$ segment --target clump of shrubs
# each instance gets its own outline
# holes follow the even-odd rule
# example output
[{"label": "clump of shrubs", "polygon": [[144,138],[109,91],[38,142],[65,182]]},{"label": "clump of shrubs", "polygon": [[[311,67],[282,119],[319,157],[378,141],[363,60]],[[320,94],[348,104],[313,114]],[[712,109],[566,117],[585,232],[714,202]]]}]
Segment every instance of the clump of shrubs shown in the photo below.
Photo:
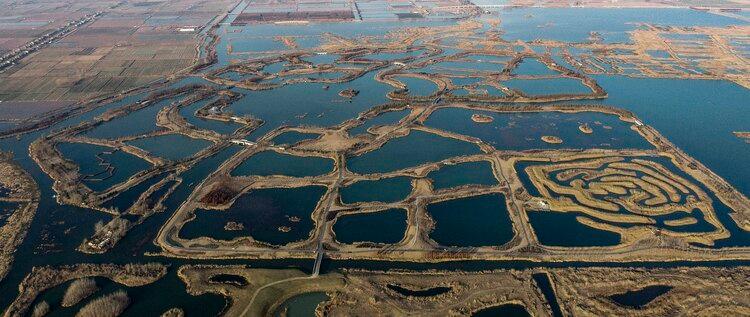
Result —
[{"label": "clump of shrubs", "polygon": [[61,305],[64,307],[70,307],[75,305],[84,299],[88,297],[94,293],[98,290],[95,280],[91,278],[84,278],[73,281],[67,289],[63,297]]},{"label": "clump of shrubs", "polygon": [[78,317],[113,317],[118,316],[126,309],[130,302],[130,301],[127,295],[124,291],[117,291],[117,292],[94,299],[81,309],[76,315]]}]

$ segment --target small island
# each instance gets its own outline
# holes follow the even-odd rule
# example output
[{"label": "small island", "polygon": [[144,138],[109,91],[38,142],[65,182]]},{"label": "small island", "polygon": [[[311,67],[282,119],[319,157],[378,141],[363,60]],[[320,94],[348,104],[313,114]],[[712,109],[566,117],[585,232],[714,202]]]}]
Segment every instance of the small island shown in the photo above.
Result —
[{"label": "small island", "polygon": [[586,123],[583,123],[579,125],[578,129],[582,132],[586,134],[592,134],[593,132],[592,128]]},{"label": "small island", "polygon": [[352,98],[359,94],[359,91],[354,89],[344,89],[346,90],[341,90],[338,94],[342,97],[348,98]]},{"label": "small island", "polygon": [[229,231],[239,231],[244,230],[244,224],[240,222],[239,222],[230,221],[226,223],[224,227],[224,230]]},{"label": "small island", "polygon": [[556,136],[552,136],[546,135],[541,137],[541,140],[547,143],[552,144],[559,144],[563,143],[563,140],[560,138]]},{"label": "small island", "polygon": [[494,118],[490,116],[481,114],[476,114],[476,113],[471,116],[472,121],[476,122],[477,123],[490,123],[494,121]]}]

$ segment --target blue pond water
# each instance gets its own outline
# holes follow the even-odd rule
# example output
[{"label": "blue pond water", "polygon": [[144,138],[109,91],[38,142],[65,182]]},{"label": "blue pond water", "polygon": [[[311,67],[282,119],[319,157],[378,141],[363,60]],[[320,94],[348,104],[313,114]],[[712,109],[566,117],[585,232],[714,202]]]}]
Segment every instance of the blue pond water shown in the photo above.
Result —
[{"label": "blue pond water", "polygon": [[[253,140],[282,125],[301,125],[324,126],[334,125],[357,116],[361,112],[366,110],[373,106],[386,101],[386,93],[391,90],[390,86],[376,82],[372,78],[373,74],[369,74],[344,84],[325,84],[315,83],[293,84],[272,90],[256,91],[251,92],[245,91],[246,97],[232,104],[230,108],[237,115],[251,115],[264,121],[263,125],[251,134],[248,138]],[[351,100],[346,100],[337,95],[339,91],[352,88],[361,92]],[[329,89],[323,89],[327,85]]]},{"label": "blue pond water", "polygon": [[406,221],[407,219],[406,210],[400,209],[390,209],[369,213],[341,216],[336,221],[333,230],[336,235],[336,240],[343,243],[367,242],[389,244],[398,242],[403,238],[406,227]]},{"label": "blue pond water", "polygon": [[505,32],[503,38],[510,41],[520,40],[529,41],[537,39],[547,39],[571,42],[585,42],[588,38],[591,31],[599,32],[604,39],[605,43],[629,42],[628,32],[637,28],[636,22],[643,22],[666,25],[683,26],[723,26],[740,24],[739,20],[688,9],[628,9],[622,8],[614,10],[610,9],[586,8],[518,8],[520,9],[504,10],[500,12],[501,26]]},{"label": "blue pond water", "polygon": [[523,93],[529,96],[540,96],[560,94],[588,94],[592,93],[592,90],[583,84],[580,80],[572,78],[563,77],[559,78],[531,79],[512,79],[501,83],[509,88],[521,91]]},{"label": "blue pond water", "polygon": [[[348,169],[353,172],[362,174],[387,172],[445,159],[456,156],[478,154],[482,152],[474,144],[450,138],[443,137],[433,134],[416,130],[412,130],[407,136],[390,140],[380,148],[348,160]],[[396,156],[399,160],[393,160]]]},{"label": "blue pond water", "polygon": [[500,246],[511,240],[513,236],[512,224],[509,217],[504,196],[499,194],[488,194],[484,195],[451,200],[427,205],[426,210],[435,222],[435,227],[430,234],[431,238],[440,244],[446,246],[472,247],[485,246]]},{"label": "blue pond water", "polygon": [[[136,173],[151,167],[149,163],[137,157],[118,150],[113,151],[113,148],[81,143],[61,143],[56,146],[64,157],[78,164],[80,168],[79,172],[82,177],[84,177],[83,182],[90,188],[95,191],[99,191],[104,190],[116,184],[123,182]],[[114,170],[108,171],[105,166],[98,165],[99,160],[95,157],[97,155],[113,166]],[[114,151],[110,154],[104,152]]]},{"label": "blue pond water", "polygon": [[158,136],[140,139],[128,142],[130,144],[145,150],[157,156],[170,160],[179,160],[188,158],[212,144],[210,141],[195,139],[179,134],[167,134]]},{"label": "blue pond water", "polygon": [[86,136],[97,138],[111,139],[126,136],[145,134],[156,130],[156,117],[159,111],[164,107],[170,104],[174,100],[168,99],[156,103],[122,117],[120,117],[100,125],[85,133]]},{"label": "blue pond water", "polygon": [[318,138],[320,134],[312,133],[303,133],[295,131],[289,131],[281,134],[272,139],[274,143],[280,145],[286,144],[287,145],[292,145],[298,143],[302,141]]},{"label": "blue pond water", "polygon": [[235,176],[246,176],[255,175],[259,176],[282,175],[297,177],[301,177],[316,176],[326,174],[333,170],[333,160],[326,158],[309,156],[309,157],[296,156],[280,153],[273,151],[266,151],[255,154],[247,159],[230,173]]},{"label": "blue pond water", "polygon": [[437,190],[473,184],[474,185],[486,185],[490,186],[498,183],[493,173],[491,164],[486,161],[480,161],[476,162],[470,162],[453,165],[447,165],[440,168],[439,170],[431,172],[426,176],[432,180],[433,189]]},{"label": "blue pond water", "polygon": [[727,180],[745,195],[750,195],[750,168],[738,168],[737,164],[750,156],[750,146],[732,134],[733,131],[748,131],[748,122],[747,100],[750,100],[750,90],[726,81],[632,78],[617,76],[594,76],[600,85],[608,91],[609,96],[606,103],[633,111],[647,124],[652,126],[677,146]]},{"label": "blue pond water", "polygon": [[412,96],[428,96],[432,94],[437,92],[438,86],[433,82],[429,80],[418,78],[410,77],[398,76],[393,78],[405,84],[408,90],[408,94]]},{"label": "blue pond water", "polygon": [[[314,292],[310,293],[306,293],[292,297],[282,304],[275,316],[280,317],[280,316],[293,317],[306,317],[315,316],[315,312],[318,305],[330,298],[323,292]],[[284,316],[280,313],[284,311]]]},{"label": "blue pond water", "polygon": [[[619,120],[616,116],[592,112],[585,112],[572,114],[551,112],[545,113],[529,113],[513,114],[478,111],[460,108],[443,108],[433,113],[424,125],[479,138],[499,149],[512,150],[576,148],[626,148],[647,149],[653,147],[637,133],[630,129],[630,124]],[[476,113],[493,117],[494,121],[490,123],[477,123],[471,120],[471,116]],[[563,144],[549,144],[540,140],[543,135],[558,136],[563,140]],[[584,134],[578,128],[581,123],[587,123],[594,132],[590,134]]]},{"label": "blue pond water", "polygon": [[200,129],[212,130],[218,133],[227,135],[232,133],[237,129],[241,127],[238,123],[204,119],[195,116],[195,112],[207,104],[211,100],[203,100],[205,101],[195,103],[191,105],[180,108],[179,112],[181,116],[185,118],[188,123]]},{"label": "blue pond water", "polygon": [[637,290],[629,291],[624,293],[611,295],[609,298],[616,303],[623,306],[631,308],[639,309],[648,304],[660,296],[670,291],[673,287],[665,285],[651,285]]},{"label": "blue pond water", "polygon": [[402,109],[404,110],[391,111],[382,113],[375,117],[364,122],[364,123],[349,130],[349,135],[355,135],[359,134],[366,133],[369,128],[379,126],[395,124],[399,122],[404,117],[409,114],[410,110],[408,109]]},{"label": "blue pond water", "polygon": [[394,177],[377,180],[364,180],[356,182],[346,187],[340,188],[341,199],[343,203],[369,202],[373,202],[377,201],[387,203],[396,202],[402,200],[411,193],[411,179],[407,177]]},{"label": "blue pond water", "polygon": [[531,316],[525,308],[524,306],[516,304],[507,304],[503,305],[495,306],[482,309],[476,312],[471,316],[476,317],[494,317],[498,316],[509,317],[520,317]]},{"label": "blue pond water", "polygon": [[[277,188],[269,189],[253,190],[239,197],[227,211],[197,210],[195,219],[187,223],[180,232],[180,236],[189,239],[205,236],[223,240],[230,240],[238,237],[251,236],[256,240],[276,245],[281,245],[308,238],[313,227],[311,215],[319,200],[325,192],[326,188],[317,186],[283,189]],[[224,227],[228,221],[240,222],[244,226],[243,230],[233,231],[225,230]],[[281,232],[280,227],[289,227],[289,232]]]},{"label": "blue pond water", "polygon": [[513,74],[520,75],[556,75],[560,73],[548,68],[545,64],[536,59],[530,58],[526,58],[514,69]]}]

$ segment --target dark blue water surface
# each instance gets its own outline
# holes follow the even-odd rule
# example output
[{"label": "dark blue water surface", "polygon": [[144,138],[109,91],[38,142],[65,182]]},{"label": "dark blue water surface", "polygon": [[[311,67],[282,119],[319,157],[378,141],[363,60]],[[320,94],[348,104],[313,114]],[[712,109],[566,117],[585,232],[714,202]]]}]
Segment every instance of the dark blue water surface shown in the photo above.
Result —
[{"label": "dark blue water surface", "polygon": [[500,194],[489,194],[485,195],[463,198],[430,204],[425,208],[435,222],[435,226],[429,237],[440,244],[446,246],[473,247],[486,246],[500,246],[511,240],[514,234],[505,201],[505,197]]},{"label": "dark blue water surface", "polygon": [[[479,111],[460,108],[443,108],[433,113],[424,125],[478,138],[501,150],[557,149],[620,148],[648,149],[653,147],[642,137],[630,128],[630,123],[621,121],[616,116],[592,112],[570,113],[547,112],[531,113],[498,113],[486,111]],[[477,123],[471,120],[472,114],[479,114],[492,117],[494,121],[490,123]],[[563,144],[550,144],[540,140],[543,135],[558,136],[563,140]],[[579,125],[587,123],[592,130],[593,134],[584,134],[579,129]]]},{"label": "dark blue water surface", "polygon": [[433,189],[437,190],[441,189],[473,184],[474,185],[497,185],[497,180],[494,176],[490,162],[484,161],[470,162],[453,165],[445,165],[438,170],[430,173],[426,176],[432,179]]},{"label": "dark blue water surface", "polygon": [[405,177],[394,177],[377,180],[362,180],[340,189],[341,199],[343,203],[369,202],[373,202],[377,201],[387,203],[396,202],[404,199],[410,194],[412,189],[411,182],[411,178]]},{"label": "dark blue water surface", "polygon": [[[251,236],[256,240],[276,245],[281,245],[308,238],[313,227],[312,213],[326,189],[320,186],[311,186],[296,188],[278,188],[253,190],[239,197],[230,208],[224,211],[208,210],[197,210],[195,219],[187,223],[182,229],[180,233],[182,237],[190,239],[205,236],[225,240],[230,240],[238,237]],[[238,222],[245,226],[243,230],[235,231],[225,230],[224,226],[230,221]],[[280,227],[290,227],[290,232],[281,232]]]},{"label": "dark blue water surface", "polygon": [[295,156],[276,152],[270,150],[255,154],[244,161],[230,173],[235,176],[247,176],[254,175],[258,176],[283,175],[298,177],[316,176],[326,174],[333,170],[333,160],[327,158],[308,156],[310,157]]},{"label": "dark blue water surface", "polygon": [[343,243],[368,242],[390,244],[398,242],[403,238],[406,227],[407,214],[405,209],[390,209],[369,213],[342,216],[337,219],[333,229],[336,235],[336,240]]},{"label": "dark blue water surface", "polygon": [[170,160],[181,160],[192,156],[201,150],[212,144],[210,141],[199,139],[195,139],[179,134],[167,134],[148,138],[138,139],[127,143],[145,150],[157,156]]},{"label": "dark blue water surface", "polygon": [[353,172],[362,174],[387,172],[438,161],[457,156],[477,154],[482,153],[476,145],[455,139],[439,136],[435,134],[414,130],[408,135],[390,140],[380,148],[352,158],[348,159],[348,169]]}]

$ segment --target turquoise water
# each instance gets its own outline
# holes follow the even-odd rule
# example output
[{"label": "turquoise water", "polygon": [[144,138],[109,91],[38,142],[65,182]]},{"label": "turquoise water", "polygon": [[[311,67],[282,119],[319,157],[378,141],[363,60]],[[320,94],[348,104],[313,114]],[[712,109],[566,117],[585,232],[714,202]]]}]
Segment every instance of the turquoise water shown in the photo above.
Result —
[{"label": "turquoise water", "polygon": [[500,73],[504,67],[509,58],[486,55],[472,55],[455,60],[444,61],[429,65],[429,66],[425,68],[431,72],[435,72],[453,74],[465,74],[467,69],[472,71],[466,74],[468,75],[477,71],[479,72]]},{"label": "turquoise water", "polygon": [[120,137],[145,134],[156,130],[156,117],[159,111],[164,107],[170,104],[174,100],[168,99],[156,103],[127,115],[123,117],[119,117],[98,126],[86,132],[84,135],[95,138],[114,139]]},{"label": "turquoise water", "polygon": [[349,135],[356,135],[366,133],[369,128],[372,127],[387,125],[392,125],[398,123],[399,121],[410,113],[410,109],[402,109],[404,110],[391,111],[382,113],[375,117],[364,122],[364,123],[349,130]]},{"label": "turquoise water", "polygon": [[387,244],[397,243],[403,238],[406,228],[407,215],[405,209],[390,209],[369,213],[341,216],[337,219],[333,229],[336,236],[336,240],[343,243],[352,244],[356,242],[367,242]]},{"label": "turquoise water", "polygon": [[[229,209],[222,211],[196,209],[196,218],[185,225],[180,232],[181,237],[191,239],[206,236],[223,240],[228,240],[245,236],[250,236],[259,241],[275,245],[282,245],[292,242],[307,239],[313,227],[311,215],[321,197],[326,191],[326,187],[316,186],[284,189],[280,188],[253,190],[240,196]],[[243,223],[244,229],[237,231],[224,230],[224,226],[230,221]],[[290,232],[281,232],[280,227],[288,227]]]},{"label": "turquoise water", "polygon": [[310,62],[317,65],[318,64],[331,64],[335,62],[340,56],[335,54],[327,54],[317,55],[318,54],[310,56],[304,57],[302,59]]},{"label": "turquoise water", "polygon": [[447,165],[440,168],[439,170],[431,172],[426,176],[432,180],[433,189],[437,190],[467,185],[485,185],[490,186],[498,183],[493,173],[491,164],[486,161],[480,161],[476,162],[470,162],[453,165]]},{"label": "turquoise water", "polygon": [[562,78],[540,79],[512,79],[507,81],[501,82],[501,85],[507,86],[509,88],[520,91],[526,95],[531,96],[540,96],[560,94],[591,94],[592,90],[583,84],[582,81],[573,78],[561,77]]},{"label": "turquoise water", "polygon": [[533,58],[526,58],[513,70],[513,74],[520,75],[558,75],[559,73],[549,68],[544,64],[538,60]]},{"label": "turquoise water", "polygon": [[407,177],[393,177],[377,180],[362,180],[340,189],[341,198],[342,202],[347,204],[359,202],[373,202],[377,201],[387,203],[396,202],[402,200],[412,192],[411,179]]},{"label": "turquoise water", "polygon": [[670,141],[728,181],[746,196],[750,194],[750,168],[738,168],[738,162],[744,162],[750,155],[750,146],[732,134],[733,131],[745,131],[750,130],[746,100],[750,100],[750,90],[729,82],[694,80],[630,78],[618,76],[594,76],[600,85],[610,94],[605,103],[633,111],[646,124],[653,126]]},{"label": "turquoise water", "polygon": [[503,97],[507,95],[501,90],[493,86],[489,85],[478,85],[471,91],[465,88],[463,89],[459,89],[451,91],[451,94],[461,96],[471,95],[490,96]]},{"label": "turquoise water", "polygon": [[356,57],[356,59],[363,59],[383,61],[388,60],[399,60],[411,57],[417,57],[424,53],[424,50],[413,50],[415,51],[401,52],[393,52],[383,51],[378,53],[372,54],[368,54]]},{"label": "turquoise water", "polygon": [[289,131],[281,134],[273,138],[273,143],[280,145],[293,145],[298,143],[302,141],[318,138],[320,134],[312,133],[303,133],[295,131]]},{"label": "turquoise water", "polygon": [[484,80],[483,78],[479,77],[451,77],[450,79],[453,84],[457,86],[466,86],[478,84],[480,82]]},{"label": "turquoise water", "polygon": [[202,129],[211,130],[221,134],[230,135],[237,129],[241,127],[241,125],[233,122],[220,121],[200,118],[195,116],[196,111],[207,104],[211,100],[203,100],[205,101],[197,102],[185,107],[180,108],[179,112],[181,116],[185,118],[187,122],[197,128]]},{"label": "turquoise water", "polygon": [[435,226],[429,237],[438,243],[445,246],[471,247],[488,246],[500,246],[511,240],[513,236],[512,224],[509,217],[504,195],[499,194],[489,194],[485,195],[463,198],[430,204],[425,208],[435,222]]},{"label": "turquoise water", "polygon": [[[387,172],[445,159],[456,156],[477,154],[481,153],[476,145],[458,140],[416,130],[412,130],[408,136],[391,140],[380,148],[353,158],[348,159],[348,169],[353,172],[362,174]],[[395,156],[400,158],[394,161]],[[428,143],[430,146],[425,147]]]},{"label": "turquoise water", "polygon": [[570,42],[585,42],[588,38],[591,31],[601,33],[605,43],[620,43],[629,42],[627,32],[636,29],[636,22],[644,22],[664,25],[685,26],[721,26],[742,24],[740,21],[730,18],[688,9],[629,9],[625,8],[611,9],[587,8],[517,8],[519,9],[504,10],[500,12],[501,27],[505,32],[502,37],[509,41],[521,40],[530,41],[537,39],[546,39]]},{"label": "turquoise water", "polygon": [[[425,123],[426,126],[475,137],[480,139],[502,150],[556,149],[569,148],[573,149],[582,148],[625,148],[648,149],[653,147],[636,132],[630,129],[630,123],[623,122],[616,116],[593,112],[569,113],[548,112],[532,113],[519,113],[513,114],[471,110],[460,108],[444,108],[434,112]],[[490,123],[476,123],[471,120],[471,116],[476,113],[493,117],[494,121]],[[563,144],[550,144],[540,140],[543,135],[558,136],[563,140]],[[584,134],[578,128],[581,123],[586,123],[593,129],[593,134]]]},{"label": "turquoise water", "polygon": [[210,141],[195,139],[179,134],[168,134],[158,136],[134,140],[127,143],[145,150],[159,157],[175,161],[185,159],[190,157],[212,144]]},{"label": "turquoise water", "polygon": [[[90,188],[95,191],[101,191],[126,180],[131,176],[152,166],[149,163],[135,156],[126,153],[122,151],[116,150],[111,154],[104,154],[103,152],[113,151],[112,148],[82,143],[61,143],[56,146],[65,158],[74,162],[80,166],[79,174],[84,177],[83,182]],[[103,166],[98,165],[99,160],[95,156],[98,155],[113,166],[113,170],[109,171]]]},{"label": "turquoise water", "polygon": [[269,150],[255,154],[241,163],[241,164],[230,173],[234,176],[246,176],[255,175],[259,176],[282,175],[297,177],[306,177],[323,175],[332,172],[334,163],[332,159],[319,157],[306,157],[284,154]]},{"label": "turquoise water", "polygon": [[398,76],[393,78],[405,84],[409,95],[414,96],[428,96],[432,94],[437,92],[438,86],[433,82],[429,80],[419,78],[411,77]]}]

